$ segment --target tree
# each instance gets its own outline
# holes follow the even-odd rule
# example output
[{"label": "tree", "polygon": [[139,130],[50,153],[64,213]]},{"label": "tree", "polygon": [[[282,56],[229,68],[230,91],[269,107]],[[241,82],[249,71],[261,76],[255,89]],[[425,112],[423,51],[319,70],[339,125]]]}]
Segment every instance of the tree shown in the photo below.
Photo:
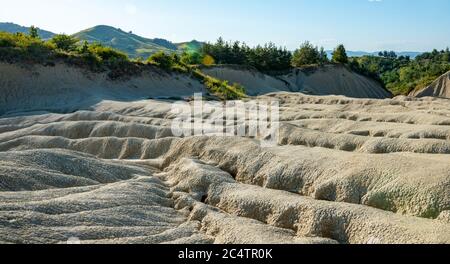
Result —
[{"label": "tree", "polygon": [[324,49],[325,48],[321,47],[319,53],[319,64],[322,65],[323,65],[329,62],[328,55]]},{"label": "tree", "polygon": [[443,55],[442,61],[443,60],[445,62],[450,62],[450,52],[446,51]]},{"label": "tree", "polygon": [[68,52],[76,50],[76,44],[77,44],[79,40],[71,36],[63,34],[59,34],[61,35],[56,35],[49,41],[52,43],[57,47],[55,48]]},{"label": "tree", "polygon": [[295,51],[293,55],[292,61],[292,65],[295,67],[300,67],[305,65],[318,64],[320,60],[320,55],[317,47],[314,47],[310,42],[306,41],[300,47],[300,48]]},{"label": "tree", "polygon": [[362,73],[363,69],[361,67],[359,63],[358,58],[351,58],[349,61],[349,65],[351,69],[360,73]]},{"label": "tree", "polygon": [[29,30],[29,35],[31,38],[38,39],[40,38],[38,32],[38,28],[34,26],[31,26]]},{"label": "tree", "polygon": [[344,45],[340,44],[334,51],[333,53],[332,60],[333,62],[338,63],[344,64],[348,63],[348,57]]},{"label": "tree", "polygon": [[257,47],[251,48],[244,43],[238,41],[232,42],[227,42],[220,38],[219,38],[216,43],[206,43],[202,48],[201,53],[202,63],[205,64],[234,64],[251,66],[261,71],[280,71],[288,69],[291,67],[291,62],[292,54],[284,48],[278,47],[272,43],[268,43],[263,46],[259,45]]},{"label": "tree", "polygon": [[84,41],[80,49],[80,53],[83,54],[85,54],[89,52],[89,45],[87,41]]},{"label": "tree", "polygon": [[390,51],[388,55],[388,58],[397,58],[397,53],[396,55],[395,51]]},{"label": "tree", "polygon": [[187,65],[194,65],[201,64],[202,58],[201,54],[197,52],[183,52],[182,56],[181,57],[181,62]]}]

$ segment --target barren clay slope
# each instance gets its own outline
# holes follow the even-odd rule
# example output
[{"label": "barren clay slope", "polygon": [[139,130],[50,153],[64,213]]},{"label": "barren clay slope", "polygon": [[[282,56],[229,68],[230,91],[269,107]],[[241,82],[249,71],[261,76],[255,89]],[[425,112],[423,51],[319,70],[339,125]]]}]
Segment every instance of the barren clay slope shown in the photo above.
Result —
[{"label": "barren clay slope", "polygon": [[254,69],[237,66],[215,66],[202,68],[202,71],[210,75],[224,80],[228,80],[231,83],[239,83],[243,85],[249,95],[260,95],[275,92],[285,91],[290,92],[300,92],[313,95],[341,95],[356,98],[375,98],[380,99],[389,98],[393,95],[381,86],[381,84],[369,78],[348,70],[346,67],[338,65],[327,65],[320,67],[313,67],[293,70],[288,74],[284,75],[272,76],[261,73]]},{"label": "barren clay slope", "polygon": [[[36,102],[18,100],[12,92],[1,107],[17,114],[0,117],[0,243],[65,243],[69,240],[85,243],[373,243],[450,243],[450,104],[444,99],[353,99],[335,96],[311,96],[295,93],[279,93],[258,97],[257,100],[279,100],[281,109],[279,143],[266,147],[259,145],[259,138],[204,136],[182,138],[174,137],[171,128],[171,102],[158,100],[101,100],[85,108],[73,103],[72,97],[62,92],[55,97],[66,100],[63,108],[74,106],[77,110],[71,113],[43,111],[44,102],[53,109],[61,106],[57,102],[45,101],[45,91],[30,91]],[[140,89],[127,88],[129,98],[142,95]],[[28,110],[37,109],[39,113],[25,113],[15,106]]]},{"label": "barren clay slope", "polygon": [[421,90],[411,92],[411,96],[420,97],[435,97],[450,98],[450,72],[446,73],[440,77],[429,86]]},{"label": "barren clay slope", "polygon": [[65,64],[56,64],[55,66],[27,65],[0,63],[0,114],[31,111],[47,111],[70,112],[80,108],[85,108],[102,100],[111,99],[128,101],[159,97],[176,97],[191,96],[196,92],[203,92],[205,88],[200,82],[184,75],[170,74],[158,69],[144,71],[142,74],[121,80],[111,80],[106,73],[96,73],[76,67],[72,67]]}]

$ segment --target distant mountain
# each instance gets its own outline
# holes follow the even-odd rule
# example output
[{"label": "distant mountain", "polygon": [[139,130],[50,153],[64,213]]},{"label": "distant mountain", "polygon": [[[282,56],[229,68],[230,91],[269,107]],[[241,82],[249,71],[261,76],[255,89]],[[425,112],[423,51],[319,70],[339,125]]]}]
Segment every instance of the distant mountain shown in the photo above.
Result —
[{"label": "distant mountain", "polygon": [[[12,33],[17,33],[17,32],[21,33],[25,33],[25,34],[29,33],[30,27],[27,27],[19,25],[12,23],[4,23],[0,22],[0,31]],[[48,31],[40,29],[38,31],[39,36],[43,39],[49,39],[51,38],[56,34],[49,31]]]},{"label": "distant mountain", "polygon": [[[347,51],[347,55],[350,57],[354,57],[371,56],[378,56],[379,52],[374,52],[356,51]],[[397,52],[395,53],[399,56],[408,56],[413,59],[422,54],[424,52],[411,52],[405,51],[407,52]],[[325,52],[327,52],[329,58],[333,57],[332,56],[333,51],[329,50]]]},{"label": "distant mountain", "polygon": [[132,33],[133,32],[126,32],[118,28],[104,25],[100,25],[82,31],[75,34],[73,36],[83,41],[85,40],[89,42],[98,42],[106,46],[109,46],[127,53],[132,58],[137,58],[139,57],[146,58],[159,51],[162,51],[170,53],[175,52],[181,52],[183,49],[191,47],[200,47],[201,43],[196,41],[176,44],[164,39],[159,38],[151,39],[142,37]]}]

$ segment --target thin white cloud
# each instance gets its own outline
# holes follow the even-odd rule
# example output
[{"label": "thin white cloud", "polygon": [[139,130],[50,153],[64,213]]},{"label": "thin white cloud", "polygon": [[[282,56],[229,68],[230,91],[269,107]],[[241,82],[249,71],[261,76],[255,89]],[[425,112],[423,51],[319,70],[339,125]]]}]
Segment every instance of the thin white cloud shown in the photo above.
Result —
[{"label": "thin white cloud", "polygon": [[128,15],[136,15],[138,11],[137,7],[135,5],[131,4],[127,4],[125,7],[125,10]]}]

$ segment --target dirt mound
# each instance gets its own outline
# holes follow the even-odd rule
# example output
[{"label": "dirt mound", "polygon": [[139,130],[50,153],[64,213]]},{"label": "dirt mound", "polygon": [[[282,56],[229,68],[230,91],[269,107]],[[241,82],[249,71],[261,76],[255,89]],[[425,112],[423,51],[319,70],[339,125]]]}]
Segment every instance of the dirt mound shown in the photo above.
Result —
[{"label": "dirt mound", "polygon": [[233,66],[219,66],[202,68],[203,71],[212,76],[234,83],[239,83],[243,85],[249,95],[259,95],[274,92],[286,91],[291,92],[300,92],[313,95],[340,95],[357,98],[376,98],[380,99],[389,98],[393,95],[381,86],[378,82],[358,74],[349,70],[345,67],[337,65],[328,65],[321,67],[316,67],[301,69],[294,69],[290,74],[273,77],[248,68]]},{"label": "dirt mound", "polygon": [[411,92],[410,96],[419,97],[435,97],[450,98],[450,72],[446,73],[440,77],[429,86],[421,90]]},{"label": "dirt mound", "polygon": [[52,66],[33,65],[25,67],[13,64],[0,63],[0,106],[0,114],[31,111],[48,111],[71,112],[94,105],[98,102],[109,99],[127,101],[160,97],[176,97],[191,96],[194,92],[204,92],[204,86],[199,82],[184,75],[170,74],[160,71],[145,71],[141,75],[122,81],[110,81],[106,73],[94,73],[63,64]]}]

